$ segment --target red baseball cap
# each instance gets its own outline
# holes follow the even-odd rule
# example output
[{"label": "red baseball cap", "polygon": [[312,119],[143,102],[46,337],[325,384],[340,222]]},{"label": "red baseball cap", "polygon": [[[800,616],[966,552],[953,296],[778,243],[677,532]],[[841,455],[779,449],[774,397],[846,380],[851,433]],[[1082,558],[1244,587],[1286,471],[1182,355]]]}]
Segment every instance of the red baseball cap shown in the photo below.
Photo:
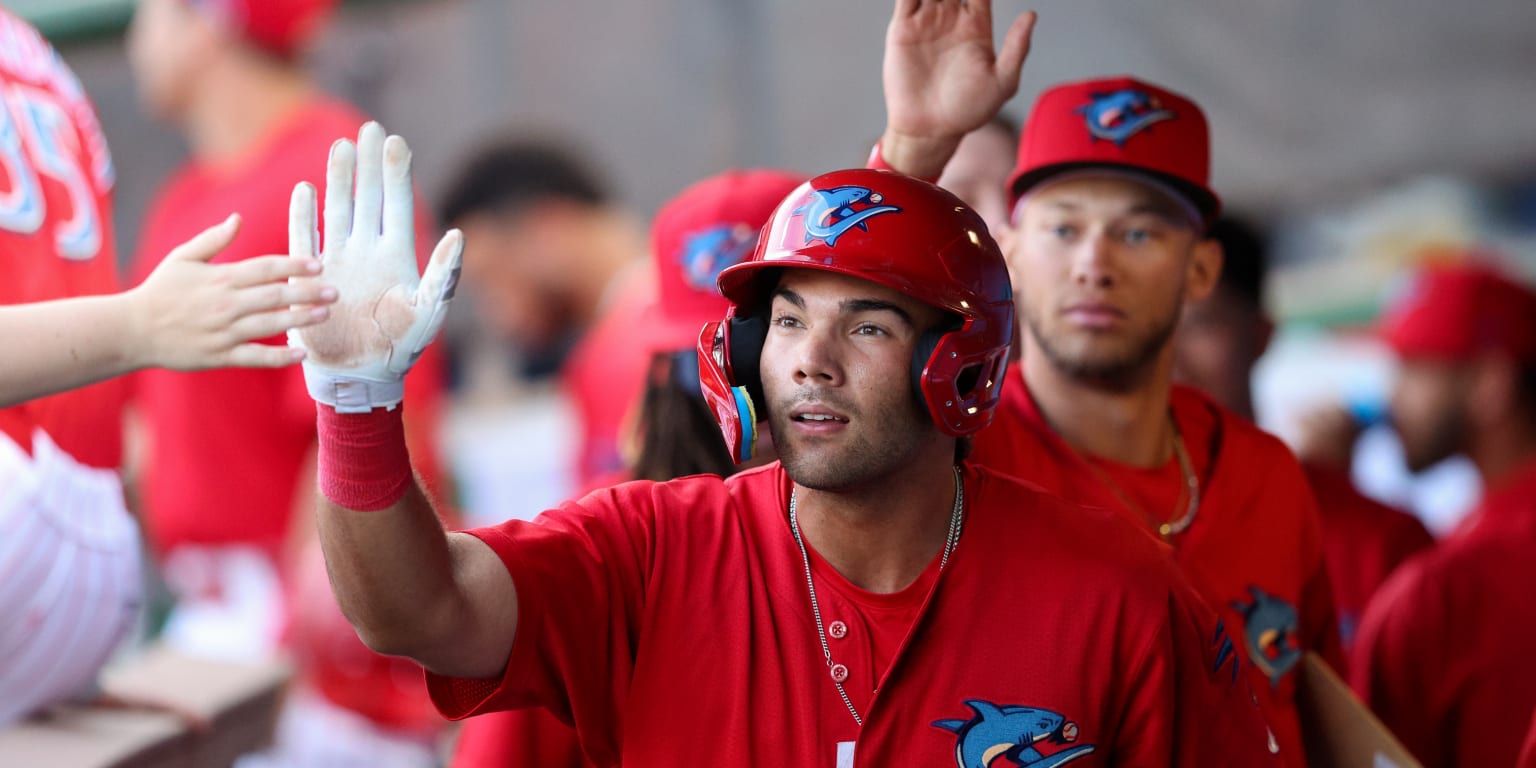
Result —
[{"label": "red baseball cap", "polygon": [[238,32],[257,45],[285,57],[293,54],[312,37],[337,4],[337,0],[193,0],[192,4],[216,11]]},{"label": "red baseball cap", "polygon": [[1418,271],[1405,291],[1388,307],[1379,329],[1382,338],[1402,357],[1462,360],[1484,352],[1500,352],[1522,362],[1536,362],[1536,296],[1531,289],[1498,271],[1481,256],[1468,253],[1463,261],[1431,264]]},{"label": "red baseball cap", "polygon": [[1148,83],[1124,76],[1062,84],[1044,91],[1037,100],[1022,131],[1016,166],[1009,179],[1010,209],[1032,187],[1057,174],[1103,167],[1150,176],[1188,199],[1209,225],[1221,211],[1220,199],[1209,187],[1210,145],[1208,124],[1202,110],[1187,97]]},{"label": "red baseball cap", "polygon": [[654,351],[693,349],[703,325],[725,318],[729,304],[716,287],[719,272],[752,256],[761,230],[779,203],[805,181],[804,177],[775,169],[731,170],[693,184],[666,203],[657,214],[652,225],[652,255],[657,281],[657,302],[647,310],[646,340]]}]

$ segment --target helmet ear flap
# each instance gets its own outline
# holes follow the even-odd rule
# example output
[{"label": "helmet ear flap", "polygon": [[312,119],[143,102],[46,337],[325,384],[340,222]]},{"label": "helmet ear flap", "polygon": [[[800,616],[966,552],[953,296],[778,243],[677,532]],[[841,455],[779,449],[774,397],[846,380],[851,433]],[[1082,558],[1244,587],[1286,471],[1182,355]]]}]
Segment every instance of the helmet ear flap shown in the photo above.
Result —
[{"label": "helmet ear flap", "polygon": [[701,332],[696,350],[697,369],[700,387],[706,405],[715,417],[728,451],[738,465],[753,458],[758,433],[757,425],[761,415],[754,401],[762,399],[759,366],[760,352],[765,339],[767,323],[765,319],[727,317],[725,321],[706,324]]},{"label": "helmet ear flap", "polygon": [[760,369],[761,354],[766,338],[768,320],[765,314],[758,313],[745,316],[733,316],[729,318],[728,345],[731,385],[745,388],[748,396],[756,407],[758,418],[766,417],[766,412],[761,408],[765,401]]}]

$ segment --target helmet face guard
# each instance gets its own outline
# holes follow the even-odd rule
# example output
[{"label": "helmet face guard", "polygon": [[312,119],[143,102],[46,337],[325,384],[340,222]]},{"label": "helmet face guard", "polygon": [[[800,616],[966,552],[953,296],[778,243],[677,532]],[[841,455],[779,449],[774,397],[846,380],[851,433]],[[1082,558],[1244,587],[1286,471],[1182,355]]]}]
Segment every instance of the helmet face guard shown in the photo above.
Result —
[{"label": "helmet face guard", "polygon": [[723,272],[718,283],[732,306],[724,320],[707,325],[698,339],[701,387],[734,458],[740,463],[752,457],[759,420],[767,418],[759,362],[768,327],[765,303],[781,268],[813,269],[852,276],[897,290],[952,315],[957,322],[924,332],[913,353],[911,387],[941,431],[955,437],[972,434],[989,423],[998,402],[1012,337],[1013,306],[1009,277],[1000,253],[979,217],[951,194],[919,180],[887,172],[861,169],[824,174],[795,190],[775,211],[750,259]]}]

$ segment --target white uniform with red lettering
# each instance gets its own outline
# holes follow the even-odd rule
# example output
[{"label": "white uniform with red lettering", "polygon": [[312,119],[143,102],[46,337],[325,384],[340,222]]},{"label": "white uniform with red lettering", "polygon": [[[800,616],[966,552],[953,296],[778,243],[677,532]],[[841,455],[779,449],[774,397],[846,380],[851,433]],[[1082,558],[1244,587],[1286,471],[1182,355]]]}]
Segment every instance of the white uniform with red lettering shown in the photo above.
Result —
[{"label": "white uniform with red lettering", "polygon": [[[126,508],[116,468],[120,464],[123,382],[110,381],[0,410],[0,726],[85,689],[134,621],[141,601],[140,534]],[[13,304],[112,292],[118,288],[110,219],[113,176],[111,160],[95,114],[77,79],[48,42],[26,23],[0,9],[0,279],[0,303]]]}]

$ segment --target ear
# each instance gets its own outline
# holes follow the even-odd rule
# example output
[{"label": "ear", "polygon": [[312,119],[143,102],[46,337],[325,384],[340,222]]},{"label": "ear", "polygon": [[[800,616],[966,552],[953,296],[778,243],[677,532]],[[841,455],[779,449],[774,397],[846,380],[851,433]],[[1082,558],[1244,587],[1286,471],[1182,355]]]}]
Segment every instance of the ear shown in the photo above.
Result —
[{"label": "ear", "polygon": [[1256,322],[1254,355],[1255,359],[1264,355],[1273,338],[1275,327],[1273,319],[1266,313],[1261,311]]},{"label": "ear", "polygon": [[1203,238],[1194,245],[1187,269],[1185,297],[1185,303],[1196,303],[1209,297],[1218,284],[1224,259],[1224,253],[1219,241],[1213,238]]},{"label": "ear", "polygon": [[1466,412],[1475,425],[1492,425],[1515,418],[1519,405],[1519,368],[1514,362],[1503,356],[1485,355],[1472,362],[1468,367]]}]

